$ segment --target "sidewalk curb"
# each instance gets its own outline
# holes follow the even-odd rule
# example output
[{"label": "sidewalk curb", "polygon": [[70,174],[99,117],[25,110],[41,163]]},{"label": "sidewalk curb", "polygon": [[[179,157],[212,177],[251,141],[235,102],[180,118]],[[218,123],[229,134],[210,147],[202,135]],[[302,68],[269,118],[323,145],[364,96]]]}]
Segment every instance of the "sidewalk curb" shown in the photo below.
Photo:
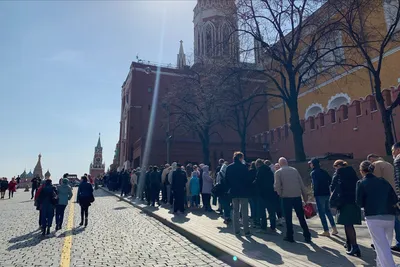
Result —
[{"label": "sidewalk curb", "polygon": [[154,218],[173,230],[177,232],[202,249],[218,259],[231,266],[238,266],[242,267],[253,266],[237,256],[237,260],[232,259],[236,256],[229,252],[211,243],[201,237],[196,235],[191,232],[164,218],[148,210],[144,207],[138,205],[125,198],[118,195],[102,187],[98,187],[107,193],[114,196],[127,203],[128,203],[144,212],[146,214]]}]

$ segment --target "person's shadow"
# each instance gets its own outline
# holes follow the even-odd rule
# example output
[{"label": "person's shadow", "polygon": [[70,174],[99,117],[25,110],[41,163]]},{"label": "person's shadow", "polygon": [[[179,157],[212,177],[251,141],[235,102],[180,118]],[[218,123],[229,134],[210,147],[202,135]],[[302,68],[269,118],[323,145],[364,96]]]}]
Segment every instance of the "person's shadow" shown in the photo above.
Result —
[{"label": "person's shadow", "polygon": [[284,263],[280,254],[270,248],[265,244],[260,243],[253,239],[251,236],[243,238],[242,236],[238,236],[237,238],[242,242],[242,246],[243,248],[242,252],[247,256],[254,259],[265,261],[273,265],[280,265],[284,264]]},{"label": "person's shadow", "polygon": [[187,217],[186,218],[186,213],[181,213],[177,214],[179,213],[174,213],[174,215],[171,219],[171,221],[175,223],[182,224],[189,221],[191,219]]},{"label": "person's shadow", "polygon": [[36,246],[37,245],[43,240],[43,236],[42,236],[40,231],[36,231],[28,234],[24,235],[20,237],[15,238],[9,241],[11,243],[15,243],[6,249],[9,251],[27,248]]},{"label": "person's shadow", "polygon": [[85,232],[85,227],[84,227],[78,226],[80,227],[76,227],[70,230],[67,230],[62,233],[61,234],[56,237],[58,238],[63,238],[70,235],[77,235],[83,232],[84,230]]},{"label": "person's shadow", "polygon": [[[300,242],[292,243],[284,241],[280,241],[275,244],[282,249],[296,255],[305,255],[309,261],[314,263],[320,266],[330,266],[334,267],[339,266],[353,266],[353,263],[338,251],[331,248],[327,249],[323,249],[314,243],[311,242],[309,245],[314,249],[312,250],[305,244]],[[302,240],[298,234],[295,234],[295,239]]]}]

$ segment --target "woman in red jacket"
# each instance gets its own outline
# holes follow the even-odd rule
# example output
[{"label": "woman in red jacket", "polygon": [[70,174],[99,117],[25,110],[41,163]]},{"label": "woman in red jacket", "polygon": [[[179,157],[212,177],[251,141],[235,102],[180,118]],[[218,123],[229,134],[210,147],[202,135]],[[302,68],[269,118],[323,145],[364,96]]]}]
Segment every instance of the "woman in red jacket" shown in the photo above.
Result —
[{"label": "woman in red jacket", "polygon": [[9,194],[9,198],[13,197],[14,192],[16,192],[16,189],[17,183],[15,179],[16,178],[11,178],[13,179],[9,182],[8,186]]}]

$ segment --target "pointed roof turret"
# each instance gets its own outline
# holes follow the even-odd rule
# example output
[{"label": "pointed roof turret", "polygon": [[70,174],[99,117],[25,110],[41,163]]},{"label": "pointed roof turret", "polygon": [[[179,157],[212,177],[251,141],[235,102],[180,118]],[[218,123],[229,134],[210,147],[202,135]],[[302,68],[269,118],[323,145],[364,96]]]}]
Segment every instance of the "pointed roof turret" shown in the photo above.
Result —
[{"label": "pointed roof turret", "polygon": [[48,169],[47,172],[45,174],[45,178],[50,178],[51,176],[50,172],[49,171]]},{"label": "pointed roof turret", "polygon": [[100,134],[101,135],[99,132],[99,138],[98,139],[97,146],[95,146],[100,148],[101,146]]},{"label": "pointed roof turret", "polygon": [[38,160],[36,165],[34,169],[33,175],[36,177],[41,177],[39,178],[43,179],[42,167],[41,162],[41,157],[42,157],[40,153],[38,156]]},{"label": "pointed roof turret", "polygon": [[186,64],[186,56],[184,52],[183,46],[183,42],[181,39],[180,44],[179,54],[177,56],[177,65],[178,69],[183,69]]},{"label": "pointed roof turret", "polygon": [[25,168],[24,171],[20,176],[21,180],[22,179],[26,178],[27,175],[26,170]]}]

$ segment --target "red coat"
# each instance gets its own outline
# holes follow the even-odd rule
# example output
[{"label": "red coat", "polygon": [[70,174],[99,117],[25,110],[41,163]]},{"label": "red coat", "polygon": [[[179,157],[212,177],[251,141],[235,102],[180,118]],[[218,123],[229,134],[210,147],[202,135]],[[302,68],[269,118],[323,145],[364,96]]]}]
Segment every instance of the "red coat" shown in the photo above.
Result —
[{"label": "red coat", "polygon": [[16,190],[17,182],[15,181],[10,181],[8,185],[8,189],[9,191],[16,192]]}]

